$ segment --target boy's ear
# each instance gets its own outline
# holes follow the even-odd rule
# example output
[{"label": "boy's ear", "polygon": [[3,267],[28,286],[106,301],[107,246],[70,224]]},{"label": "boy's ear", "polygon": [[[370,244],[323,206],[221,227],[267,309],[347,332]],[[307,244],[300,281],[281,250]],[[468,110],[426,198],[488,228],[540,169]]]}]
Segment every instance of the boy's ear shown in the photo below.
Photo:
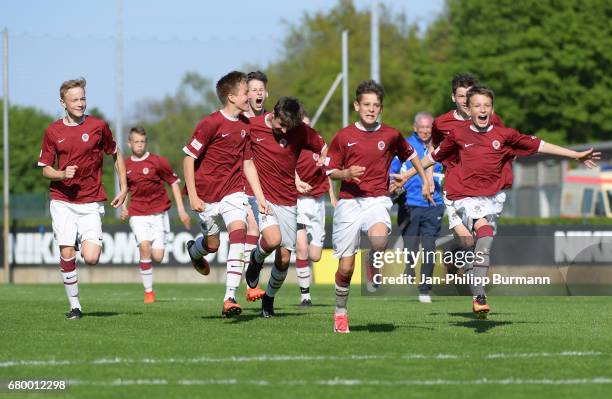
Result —
[{"label": "boy's ear", "polygon": [[455,93],[451,94],[451,99],[453,103],[457,103],[456,102],[454,94]]},{"label": "boy's ear", "polygon": [[359,108],[359,103],[356,99],[353,104],[354,106],[355,111],[358,112]]}]

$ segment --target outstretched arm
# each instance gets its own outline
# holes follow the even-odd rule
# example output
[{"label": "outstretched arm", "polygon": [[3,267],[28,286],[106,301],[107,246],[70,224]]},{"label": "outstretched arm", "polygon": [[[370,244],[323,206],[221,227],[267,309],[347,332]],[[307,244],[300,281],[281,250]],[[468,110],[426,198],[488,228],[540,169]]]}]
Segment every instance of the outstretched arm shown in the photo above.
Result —
[{"label": "outstretched arm", "polygon": [[593,147],[588,150],[580,152],[576,151],[570,149],[546,142],[543,142],[539,150],[540,153],[544,153],[574,159],[581,162],[589,168],[593,168],[598,165],[593,161],[599,160],[601,156],[601,152],[594,152]]}]

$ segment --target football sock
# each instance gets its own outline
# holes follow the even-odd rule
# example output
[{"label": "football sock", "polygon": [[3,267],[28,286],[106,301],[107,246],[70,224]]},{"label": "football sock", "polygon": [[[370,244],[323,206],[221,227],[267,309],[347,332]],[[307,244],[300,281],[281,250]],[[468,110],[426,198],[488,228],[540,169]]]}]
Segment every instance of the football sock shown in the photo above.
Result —
[{"label": "football sock", "polygon": [[[473,264],[473,269],[470,271],[474,277],[480,280],[487,276],[488,270],[490,263],[490,251],[493,240],[493,230],[490,226],[486,225],[479,228],[476,233],[477,237],[475,248],[475,260]],[[485,289],[484,284],[471,284],[472,291],[472,295],[476,296],[481,295],[485,295]]]},{"label": "football sock", "polygon": [[311,279],[311,274],[309,265],[309,261],[306,259],[296,259],[296,274],[301,294],[301,300],[311,299],[309,290]]},{"label": "football sock", "polygon": [[226,290],[224,300],[231,298],[236,298],[236,291],[240,283],[244,266],[244,260],[246,232],[243,228],[233,231],[229,235],[229,246],[228,257],[226,267]]},{"label": "football sock", "polygon": [[250,264],[250,260],[251,252],[256,248],[258,240],[258,236],[248,235],[247,234],[244,246],[244,270],[246,270]]},{"label": "football sock", "polygon": [[282,285],[287,275],[287,270],[282,271],[278,269],[276,263],[272,269],[271,273],[266,290],[266,294],[270,297],[274,297],[275,295]]},{"label": "football sock", "polygon": [[153,284],[153,274],[152,259],[141,259],[139,263],[140,273],[144,288],[145,292],[150,292],[154,290],[152,288]]},{"label": "football sock", "polygon": [[205,236],[201,236],[196,238],[194,246],[193,244],[189,250],[189,253],[193,259],[200,259],[210,253],[216,252],[218,248],[212,248],[208,247]]},{"label": "football sock", "polygon": [[338,270],[335,275],[335,289],[336,303],[335,314],[347,314],[347,305],[350,287],[350,283],[352,275],[344,276]]},{"label": "football sock", "polygon": [[261,263],[260,264],[264,262],[267,257],[273,252],[275,248],[270,247],[264,239],[262,236],[259,240],[257,245],[255,249],[254,248],[255,253],[254,257],[256,261],[256,262]]},{"label": "football sock", "polygon": [[70,310],[75,308],[82,309],[79,301],[79,293],[77,276],[76,265],[76,257],[65,259],[60,257],[60,261],[59,265],[66,293],[68,299],[70,304]]}]

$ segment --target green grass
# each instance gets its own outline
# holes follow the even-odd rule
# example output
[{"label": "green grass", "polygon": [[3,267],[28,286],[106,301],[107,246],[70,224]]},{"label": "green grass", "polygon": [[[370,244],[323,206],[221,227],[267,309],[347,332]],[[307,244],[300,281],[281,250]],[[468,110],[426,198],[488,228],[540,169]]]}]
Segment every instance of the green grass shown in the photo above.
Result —
[{"label": "green grass", "polygon": [[[80,285],[85,317],[75,322],[63,319],[67,306],[62,285],[1,286],[2,316],[0,331],[0,380],[34,378],[65,378],[82,383],[72,385],[67,392],[43,395],[47,397],[86,398],[226,398],[239,397],[280,398],[377,397],[382,398],[493,397],[498,398],[541,397],[559,398],[608,397],[612,391],[612,318],[610,313],[612,297],[490,297],[492,313],[486,321],[472,319],[470,297],[435,297],[431,305],[418,304],[414,297],[363,298],[355,286],[350,299],[350,335],[332,334],[333,288],[326,285],[313,287],[314,308],[307,310],[297,308],[298,289],[294,284],[282,288],[277,299],[277,318],[259,319],[258,305],[248,304],[241,317],[225,321],[219,318],[223,287],[216,285],[157,285],[158,302],[149,306],[142,303],[142,288],[136,285]],[[40,393],[0,394],[10,398],[41,397]],[[111,386],[116,380],[141,381],[143,385]],[[180,385],[183,380],[199,381],[200,385]],[[7,362],[45,360],[9,366]],[[73,362],[69,364],[49,364],[50,360]],[[151,380],[163,380],[164,385],[152,385]],[[596,384],[595,377],[606,378]]]}]

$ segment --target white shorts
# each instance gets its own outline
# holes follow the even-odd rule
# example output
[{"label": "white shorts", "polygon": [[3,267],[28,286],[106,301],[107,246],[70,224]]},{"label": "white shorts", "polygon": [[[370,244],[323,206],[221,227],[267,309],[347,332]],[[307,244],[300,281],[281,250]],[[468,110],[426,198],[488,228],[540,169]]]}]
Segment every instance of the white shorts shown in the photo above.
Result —
[{"label": "white shorts", "polygon": [[463,223],[461,217],[457,213],[457,211],[454,205],[454,201],[451,201],[446,198],[446,193],[443,194],[443,199],[447,214],[448,217],[449,229],[452,230]]},{"label": "white shorts", "polygon": [[453,201],[449,201],[456,211],[463,224],[471,231],[473,228],[474,221],[484,218],[494,225],[497,219],[503,210],[503,207],[506,199],[506,195],[504,192],[500,192],[492,196],[468,197]]},{"label": "white shorts", "polygon": [[152,249],[159,249],[164,250],[167,243],[167,238],[170,231],[169,219],[167,211],[159,214],[140,216],[131,216],[129,222],[131,228],[139,245],[144,241],[150,241]]},{"label": "white shorts", "polygon": [[352,256],[359,251],[361,232],[366,232],[374,225],[378,223],[384,223],[391,232],[391,221],[389,212],[392,206],[392,202],[390,198],[386,196],[380,196],[378,197],[372,197],[348,199],[343,199],[339,200],[334,211],[332,240],[334,249],[334,256],[340,258]]},{"label": "white shorts", "polygon": [[201,231],[204,236],[215,235],[220,232],[219,224],[222,219],[226,227],[235,221],[241,221],[246,223],[247,214],[245,206],[246,198],[244,192],[238,192],[225,196],[221,201],[213,203],[205,203],[205,207],[204,211],[199,213]]},{"label": "white shorts", "polygon": [[101,247],[103,242],[102,233],[101,218],[104,214],[104,204],[101,202],[96,202],[80,204],[71,203],[57,200],[50,200],[50,212],[56,245],[61,246],[74,246],[77,241],[80,242],[88,241]]},{"label": "white shorts", "polygon": [[268,227],[275,225],[279,226],[281,234],[281,246],[291,251],[295,250],[296,237],[297,231],[297,206],[288,206],[278,205],[268,202],[269,207],[273,210],[271,215],[259,214],[258,218],[259,228],[261,232]]},{"label": "white shorts", "polygon": [[297,223],[302,224],[306,226],[306,231],[309,237],[309,241],[310,245],[314,245],[319,247],[323,247],[325,236],[325,202],[323,196],[317,198],[306,196],[302,197],[299,197],[297,201]]}]

